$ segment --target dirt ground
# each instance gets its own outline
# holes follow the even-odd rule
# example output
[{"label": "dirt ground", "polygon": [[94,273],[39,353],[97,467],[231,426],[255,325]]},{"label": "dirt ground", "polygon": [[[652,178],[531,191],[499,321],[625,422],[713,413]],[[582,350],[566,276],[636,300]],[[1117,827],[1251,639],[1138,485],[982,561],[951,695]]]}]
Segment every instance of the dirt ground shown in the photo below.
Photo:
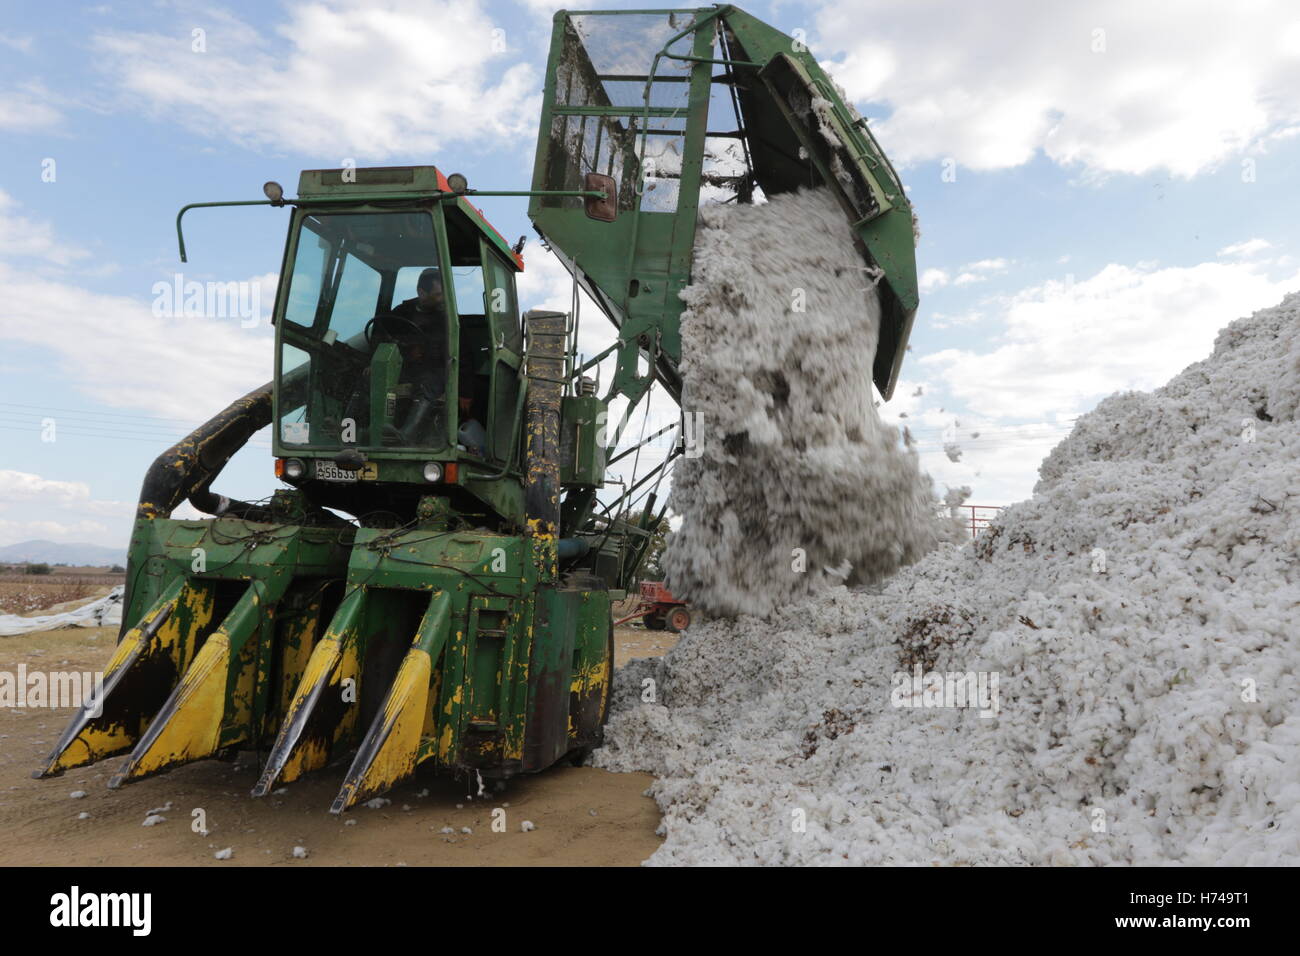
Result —
[{"label": "dirt ground", "polygon": [[84,572],[79,569],[57,568],[52,574],[36,575],[0,570],[0,614],[16,614],[24,616],[52,613],[64,609],[63,605],[74,606],[90,598],[108,593],[113,585],[121,584],[126,577],[121,574],[110,574],[94,568]]},{"label": "dirt ground", "polygon": [[[346,759],[258,801],[248,795],[257,778],[255,754],[243,754],[236,762],[202,761],[110,791],[105,785],[121,756],[44,781],[29,777],[54,744],[73,711],[0,707],[0,865],[289,866],[336,865],[637,865],[657,849],[658,808],[644,793],[652,777],[565,766],[512,780],[504,792],[475,798],[464,783],[424,773],[387,795],[393,802],[377,810],[361,806],[337,818],[327,812],[347,767]],[[73,628],[0,639],[0,670],[16,673],[19,662],[31,669],[101,671],[111,654],[117,630]],[[661,655],[676,642],[676,634],[646,631],[639,625],[616,628],[616,665],[633,658]],[[494,808],[505,811],[505,832],[492,831]],[[141,825],[152,809],[166,819],[150,827]],[[215,852],[232,847],[233,858],[218,862]],[[193,811],[202,810],[207,836],[194,831],[202,828]],[[306,848],[307,858],[294,858],[294,847]],[[524,833],[522,822],[533,822],[535,829]]]}]

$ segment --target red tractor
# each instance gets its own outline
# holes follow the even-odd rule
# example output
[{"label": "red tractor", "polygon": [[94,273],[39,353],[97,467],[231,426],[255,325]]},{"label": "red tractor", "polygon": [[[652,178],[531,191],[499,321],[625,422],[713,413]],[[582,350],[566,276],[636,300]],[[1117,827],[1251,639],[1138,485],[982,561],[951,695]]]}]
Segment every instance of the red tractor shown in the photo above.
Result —
[{"label": "red tractor", "polygon": [[642,581],[639,586],[640,601],[632,613],[615,622],[615,626],[639,616],[647,629],[654,630],[667,630],[677,633],[687,629],[691,622],[691,614],[684,601],[677,598],[659,581]]}]

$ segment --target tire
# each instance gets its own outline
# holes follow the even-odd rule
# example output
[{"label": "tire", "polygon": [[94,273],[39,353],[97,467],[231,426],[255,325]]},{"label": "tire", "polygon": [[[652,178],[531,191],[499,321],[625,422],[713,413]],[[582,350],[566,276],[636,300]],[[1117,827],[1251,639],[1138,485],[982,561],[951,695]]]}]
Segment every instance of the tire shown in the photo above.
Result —
[{"label": "tire", "polygon": [[648,612],[642,616],[642,622],[647,629],[657,631],[661,631],[665,629],[667,625],[666,616],[661,612]]},{"label": "tire", "polygon": [[674,633],[679,633],[687,629],[691,623],[691,615],[688,609],[682,606],[678,606],[671,609],[668,613],[666,619],[667,629]]}]

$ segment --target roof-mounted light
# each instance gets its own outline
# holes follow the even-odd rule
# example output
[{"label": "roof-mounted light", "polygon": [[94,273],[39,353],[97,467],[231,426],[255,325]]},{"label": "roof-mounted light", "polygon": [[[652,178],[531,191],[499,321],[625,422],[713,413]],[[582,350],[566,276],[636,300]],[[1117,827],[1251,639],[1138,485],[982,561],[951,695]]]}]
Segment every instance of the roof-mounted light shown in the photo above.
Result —
[{"label": "roof-mounted light", "polygon": [[262,188],[264,193],[269,200],[274,204],[281,204],[283,201],[283,188],[278,182],[272,181],[267,181]]},{"label": "roof-mounted light", "polygon": [[469,189],[467,179],[463,174],[457,173],[453,173],[447,177],[448,188],[454,193],[464,193]]}]

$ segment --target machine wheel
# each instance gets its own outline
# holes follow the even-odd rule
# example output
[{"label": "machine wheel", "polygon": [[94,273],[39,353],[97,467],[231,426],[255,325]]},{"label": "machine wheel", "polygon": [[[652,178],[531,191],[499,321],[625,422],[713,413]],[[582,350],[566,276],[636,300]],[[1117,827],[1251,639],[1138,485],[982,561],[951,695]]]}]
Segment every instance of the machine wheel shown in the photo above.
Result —
[{"label": "machine wheel", "polygon": [[650,630],[660,631],[664,630],[667,625],[666,619],[663,613],[659,611],[645,613],[642,617],[642,621],[645,627]]},{"label": "machine wheel", "polygon": [[688,609],[682,606],[678,606],[671,609],[668,613],[666,619],[667,628],[674,633],[679,633],[689,627],[691,622],[691,615]]}]

